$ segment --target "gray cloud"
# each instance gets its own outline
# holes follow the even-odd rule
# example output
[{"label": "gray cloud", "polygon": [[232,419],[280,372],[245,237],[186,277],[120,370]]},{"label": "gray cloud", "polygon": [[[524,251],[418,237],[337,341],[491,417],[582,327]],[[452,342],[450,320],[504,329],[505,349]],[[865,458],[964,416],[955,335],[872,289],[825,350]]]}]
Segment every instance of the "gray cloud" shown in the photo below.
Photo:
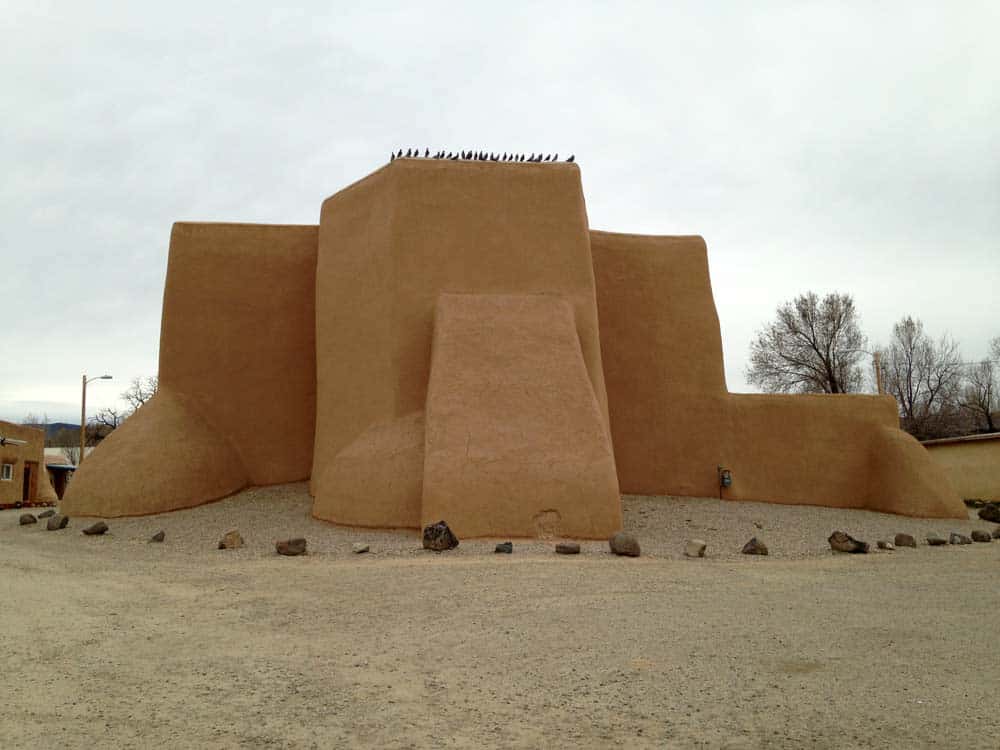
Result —
[{"label": "gray cloud", "polygon": [[0,18],[4,94],[0,102],[0,236],[6,325],[0,369],[0,418],[19,418],[28,403],[50,402],[57,418],[75,415],[81,372],[113,371],[117,381],[94,386],[89,399],[96,409],[111,402],[132,376],[154,373],[169,226],[175,219],[316,222],[321,199],[379,166],[394,145],[578,153],[592,226],[623,231],[703,234],[707,239],[731,389],[746,389],[742,374],[750,336],[780,302],[808,289],[852,292],[870,337],[885,341],[893,322],[906,313],[921,317],[932,332],[956,335],[968,360],[985,355],[987,338],[1000,333],[996,299],[1000,278],[1000,53],[993,39],[1000,17],[995,4],[731,4],[507,4],[458,10],[451,4],[320,4],[298,11],[275,10],[265,3],[83,4],[16,2]]}]

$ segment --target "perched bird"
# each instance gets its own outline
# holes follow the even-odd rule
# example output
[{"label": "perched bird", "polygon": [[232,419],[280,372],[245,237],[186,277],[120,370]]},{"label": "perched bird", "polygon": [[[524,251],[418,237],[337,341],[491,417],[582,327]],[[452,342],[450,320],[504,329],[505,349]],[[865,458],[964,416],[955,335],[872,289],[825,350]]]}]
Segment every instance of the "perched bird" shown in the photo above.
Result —
[{"label": "perched bird", "polygon": [[459,157],[458,154],[454,154],[456,155],[451,156],[451,160],[458,160]]},{"label": "perched bird", "polygon": [[391,151],[390,156],[390,161],[394,161],[395,157],[395,153]]},{"label": "perched bird", "polygon": [[575,160],[575,155],[572,155],[565,160],[568,162],[574,162]]},{"label": "perched bird", "polygon": [[558,161],[558,153],[557,153],[553,156],[552,160],[553,162]]},{"label": "perched bird", "polygon": [[502,156],[502,161],[507,161],[507,154],[505,151]]},{"label": "perched bird", "polygon": [[408,149],[405,155],[406,157],[410,157],[411,155],[411,151],[412,150]]},{"label": "perched bird", "polygon": [[526,161],[525,155],[521,154],[519,160],[522,163]]},{"label": "perched bird", "polygon": [[549,162],[551,157],[551,155],[546,155],[544,159],[545,162]]},{"label": "perched bird", "polygon": [[430,153],[428,148],[425,148],[424,158],[426,158],[428,157]]}]

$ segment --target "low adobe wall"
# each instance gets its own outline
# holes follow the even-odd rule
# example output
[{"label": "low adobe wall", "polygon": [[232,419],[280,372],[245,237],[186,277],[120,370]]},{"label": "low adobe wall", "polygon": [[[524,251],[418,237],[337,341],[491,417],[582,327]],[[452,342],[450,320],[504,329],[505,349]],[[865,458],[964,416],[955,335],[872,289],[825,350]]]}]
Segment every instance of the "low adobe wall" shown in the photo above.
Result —
[{"label": "low adobe wall", "polygon": [[954,488],[962,498],[989,501],[1000,501],[1000,433],[980,435],[957,438],[926,441],[922,444],[930,454],[935,463],[943,469]]},{"label": "low adobe wall", "polygon": [[246,487],[305,479],[310,473],[315,410],[315,360],[314,315],[317,227],[178,223],[172,230],[161,327],[158,393],[87,457],[69,485],[61,505],[71,515],[118,516],[148,514],[201,504]]},{"label": "low adobe wall", "polygon": [[705,244],[701,237],[653,237],[594,232],[591,236],[611,422],[620,485],[624,493],[718,496],[717,466],[731,469],[734,481],[723,496],[734,499],[869,509],[916,516],[965,518],[965,507],[916,440],[899,430],[895,402],[888,396],[759,395],[729,394],[725,387],[720,329],[712,295]]}]

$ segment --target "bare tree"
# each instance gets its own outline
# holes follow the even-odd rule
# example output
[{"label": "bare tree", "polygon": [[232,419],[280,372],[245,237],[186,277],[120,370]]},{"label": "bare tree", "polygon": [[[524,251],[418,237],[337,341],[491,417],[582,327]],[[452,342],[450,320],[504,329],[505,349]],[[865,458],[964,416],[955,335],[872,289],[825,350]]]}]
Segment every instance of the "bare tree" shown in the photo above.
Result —
[{"label": "bare tree", "polygon": [[775,320],[759,331],[751,344],[750,364],[746,371],[747,380],[767,392],[846,393],[860,391],[864,380],[859,361],[863,357],[866,339],[860,330],[852,297],[847,294],[831,293],[820,299],[815,293],[809,292],[778,307]]},{"label": "bare tree", "polygon": [[132,379],[130,387],[120,395],[122,399],[130,406],[124,418],[129,416],[151,399],[158,389],[158,376],[144,377],[146,378],[138,377]]},{"label": "bare tree", "polygon": [[997,432],[997,418],[993,415],[1000,411],[1000,335],[991,341],[989,358],[981,362],[971,364],[966,373],[965,384],[962,390],[960,406],[975,420],[975,430],[983,429],[987,432]]},{"label": "bare tree", "polygon": [[107,431],[111,431],[117,428],[126,419],[130,412],[121,409],[117,407],[107,407],[97,412],[91,419],[89,424],[99,428],[103,428]]},{"label": "bare tree", "polygon": [[924,330],[922,322],[907,316],[894,325],[891,344],[881,353],[887,391],[895,397],[899,406],[902,427],[919,439],[928,439],[947,435],[958,411],[958,399],[962,378],[962,363],[957,343],[945,335],[935,342]]}]

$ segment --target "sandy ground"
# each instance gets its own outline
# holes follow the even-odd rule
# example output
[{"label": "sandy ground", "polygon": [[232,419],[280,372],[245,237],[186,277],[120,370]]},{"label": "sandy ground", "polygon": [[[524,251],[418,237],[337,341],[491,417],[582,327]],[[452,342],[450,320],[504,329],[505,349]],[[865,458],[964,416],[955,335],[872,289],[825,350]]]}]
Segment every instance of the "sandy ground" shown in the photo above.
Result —
[{"label": "sandy ground", "polygon": [[[993,527],[985,522],[922,521],[866,512],[669,498],[625,498],[626,525],[643,543],[642,559],[614,558],[603,543],[584,543],[581,556],[556,556],[551,541],[516,541],[513,556],[492,555],[494,540],[469,540],[450,553],[423,552],[415,533],[342,529],[310,519],[304,484],[253,490],[202,508],[154,517],[111,521],[108,536],[81,536],[82,518],[60,532],[16,525],[20,511],[0,511],[0,675],[0,747],[485,747],[594,746],[742,748],[759,747],[997,747],[1000,743],[1000,670],[996,634],[1000,629],[1000,542],[855,556],[831,554],[825,538],[836,527],[870,541],[904,530],[915,535]],[[294,534],[309,538],[308,557],[276,557],[272,541]],[[708,559],[683,559],[683,541],[693,535],[710,543]],[[248,543],[242,550],[218,551],[215,543],[229,528],[238,528]],[[769,558],[741,557],[739,547],[755,534],[773,550]],[[373,554],[352,555],[350,542],[369,541]],[[167,542],[149,545],[145,539],[162,528]]]}]

